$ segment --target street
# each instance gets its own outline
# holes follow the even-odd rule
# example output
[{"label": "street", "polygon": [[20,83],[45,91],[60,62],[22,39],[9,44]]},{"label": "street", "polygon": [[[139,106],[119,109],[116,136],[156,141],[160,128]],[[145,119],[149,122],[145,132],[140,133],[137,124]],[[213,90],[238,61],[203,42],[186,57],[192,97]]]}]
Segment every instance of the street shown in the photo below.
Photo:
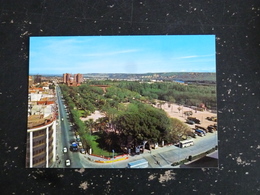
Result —
[{"label": "street", "polygon": [[[59,167],[65,167],[65,163],[66,159],[70,159],[72,164],[68,167],[71,168],[75,168],[82,167],[79,156],[81,154],[78,152],[72,152],[69,150],[70,146],[70,140],[74,139],[74,134],[69,125],[70,121],[67,118],[67,114],[65,110],[65,108],[60,95],[61,91],[59,87],[57,85],[56,89],[57,95],[57,99],[59,110],[59,115],[57,131],[57,154],[59,159],[56,166]],[[68,149],[67,153],[64,153],[63,150],[64,146]],[[59,162],[60,159],[60,164]]]}]

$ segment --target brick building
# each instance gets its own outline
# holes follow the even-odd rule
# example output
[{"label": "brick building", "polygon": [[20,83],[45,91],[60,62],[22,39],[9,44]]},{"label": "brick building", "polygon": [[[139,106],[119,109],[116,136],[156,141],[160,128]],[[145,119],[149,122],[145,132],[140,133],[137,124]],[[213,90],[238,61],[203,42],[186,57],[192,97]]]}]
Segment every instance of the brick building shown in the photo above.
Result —
[{"label": "brick building", "polygon": [[84,81],[83,76],[82,74],[75,74],[73,75],[68,73],[64,73],[66,74],[63,74],[63,83],[67,84],[69,86],[79,86]]}]

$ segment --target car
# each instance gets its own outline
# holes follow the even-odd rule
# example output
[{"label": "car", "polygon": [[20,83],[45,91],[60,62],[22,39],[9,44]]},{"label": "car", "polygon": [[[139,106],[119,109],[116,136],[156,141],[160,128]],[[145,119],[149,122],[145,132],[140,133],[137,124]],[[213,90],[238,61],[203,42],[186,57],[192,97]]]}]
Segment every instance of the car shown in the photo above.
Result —
[{"label": "car", "polygon": [[78,146],[81,147],[82,147],[82,142],[78,142]]},{"label": "car", "polygon": [[195,122],[191,120],[188,120],[185,122],[192,125],[196,123]]},{"label": "car", "polygon": [[67,167],[71,165],[70,159],[67,159],[65,162],[65,164]]},{"label": "car", "polygon": [[80,149],[80,153],[85,154],[86,154],[86,153],[85,149],[81,148],[83,149]]},{"label": "car", "polygon": [[60,119],[63,121],[63,118]]},{"label": "car", "polygon": [[64,147],[63,150],[64,153],[67,153],[67,147]]}]

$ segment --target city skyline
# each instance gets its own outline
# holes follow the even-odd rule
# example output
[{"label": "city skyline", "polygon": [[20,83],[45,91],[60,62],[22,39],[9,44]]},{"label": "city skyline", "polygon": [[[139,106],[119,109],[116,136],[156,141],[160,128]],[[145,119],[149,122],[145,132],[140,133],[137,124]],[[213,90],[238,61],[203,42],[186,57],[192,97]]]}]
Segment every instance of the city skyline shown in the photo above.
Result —
[{"label": "city skyline", "polygon": [[80,73],[84,74],[91,73],[131,73],[168,72],[216,72],[216,66],[215,35],[160,35],[152,36],[82,36],[38,37],[30,37],[29,60],[29,74],[58,74],[69,73],[73,74]]}]

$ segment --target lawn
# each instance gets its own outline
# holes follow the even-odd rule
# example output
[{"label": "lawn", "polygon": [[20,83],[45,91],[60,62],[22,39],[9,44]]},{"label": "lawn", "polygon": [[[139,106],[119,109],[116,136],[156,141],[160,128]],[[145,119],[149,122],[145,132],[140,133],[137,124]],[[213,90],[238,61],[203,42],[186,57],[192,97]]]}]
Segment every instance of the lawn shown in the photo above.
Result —
[{"label": "lawn", "polygon": [[[98,155],[101,156],[109,157],[113,157],[112,149],[110,152],[106,150],[104,150],[99,147],[99,143],[96,141],[100,139],[100,136],[98,135],[94,135],[88,136],[90,135],[85,135],[84,137],[85,139],[90,141],[91,146],[92,150],[92,154]],[[119,154],[115,152],[114,155],[116,156]]]}]

